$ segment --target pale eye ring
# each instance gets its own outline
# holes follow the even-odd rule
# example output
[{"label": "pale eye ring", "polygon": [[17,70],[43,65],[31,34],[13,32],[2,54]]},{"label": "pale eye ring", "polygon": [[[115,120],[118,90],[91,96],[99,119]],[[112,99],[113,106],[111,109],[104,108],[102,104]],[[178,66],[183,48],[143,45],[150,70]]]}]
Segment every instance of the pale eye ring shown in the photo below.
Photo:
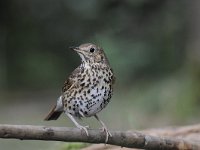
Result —
[{"label": "pale eye ring", "polygon": [[92,47],[91,49],[90,47],[90,51],[92,54],[95,50],[96,49]]}]

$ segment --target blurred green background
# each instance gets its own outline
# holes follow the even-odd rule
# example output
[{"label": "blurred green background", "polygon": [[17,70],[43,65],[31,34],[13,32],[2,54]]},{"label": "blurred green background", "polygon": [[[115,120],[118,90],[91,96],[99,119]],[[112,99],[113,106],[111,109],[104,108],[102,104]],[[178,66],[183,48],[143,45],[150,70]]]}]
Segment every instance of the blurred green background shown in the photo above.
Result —
[{"label": "blurred green background", "polygon": [[[43,119],[59,95],[64,81],[67,77],[80,63],[80,57],[74,52],[69,50],[69,46],[77,46],[83,43],[92,42],[104,48],[117,77],[117,81],[115,87],[115,92],[111,102],[99,115],[111,130],[120,130],[139,129],[168,126],[193,124],[200,122],[200,53],[199,49],[200,45],[200,1],[196,0],[192,1],[154,0],[109,0],[89,0],[85,1],[77,0],[22,0],[20,1],[11,0],[0,2],[0,119],[0,124],[24,124],[58,126],[74,126],[68,118],[63,115],[58,121],[44,122]],[[39,150],[68,149],[60,142],[23,141],[13,140],[0,140],[0,148],[6,150],[14,149],[19,150],[35,149]],[[85,124],[89,124],[93,128],[100,127],[94,118],[84,119]]]}]

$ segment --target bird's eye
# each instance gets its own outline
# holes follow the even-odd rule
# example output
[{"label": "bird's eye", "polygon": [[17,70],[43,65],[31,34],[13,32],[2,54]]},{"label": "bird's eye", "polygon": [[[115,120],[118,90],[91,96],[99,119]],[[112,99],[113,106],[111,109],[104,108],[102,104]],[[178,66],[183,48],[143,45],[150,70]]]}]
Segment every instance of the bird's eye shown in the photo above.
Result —
[{"label": "bird's eye", "polygon": [[92,47],[91,49],[90,47],[90,52],[92,52],[92,54],[95,50],[96,49]]}]

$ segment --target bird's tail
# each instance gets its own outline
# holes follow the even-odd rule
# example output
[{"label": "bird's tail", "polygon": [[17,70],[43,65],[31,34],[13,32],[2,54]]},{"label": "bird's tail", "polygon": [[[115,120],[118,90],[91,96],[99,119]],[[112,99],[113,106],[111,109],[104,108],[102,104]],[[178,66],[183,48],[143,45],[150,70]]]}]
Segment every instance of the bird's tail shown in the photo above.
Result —
[{"label": "bird's tail", "polygon": [[55,105],[48,114],[45,118],[44,120],[46,121],[53,120],[57,120],[62,113],[62,111],[60,111],[56,110],[56,105]]}]

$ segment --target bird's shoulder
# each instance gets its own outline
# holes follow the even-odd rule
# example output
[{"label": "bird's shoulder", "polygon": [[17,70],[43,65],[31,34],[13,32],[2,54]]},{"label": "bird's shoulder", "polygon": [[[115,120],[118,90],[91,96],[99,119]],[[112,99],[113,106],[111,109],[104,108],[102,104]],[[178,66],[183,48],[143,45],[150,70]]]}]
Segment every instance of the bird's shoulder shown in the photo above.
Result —
[{"label": "bird's shoulder", "polygon": [[79,76],[83,73],[84,69],[84,68],[80,66],[76,68],[65,81],[62,89],[62,92],[64,92],[70,89],[71,88],[72,88],[77,85],[78,85],[79,80],[78,82],[78,80]]}]

